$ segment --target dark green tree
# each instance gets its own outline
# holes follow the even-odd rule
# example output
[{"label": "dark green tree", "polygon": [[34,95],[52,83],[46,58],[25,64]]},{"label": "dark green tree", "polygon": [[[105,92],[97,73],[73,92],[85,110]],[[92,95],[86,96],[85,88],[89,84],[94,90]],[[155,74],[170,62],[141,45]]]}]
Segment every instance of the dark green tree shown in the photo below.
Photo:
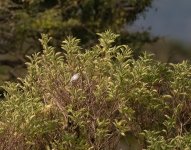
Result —
[{"label": "dark green tree", "polygon": [[[6,76],[2,76],[2,78],[7,79],[17,76],[18,69],[20,74],[20,70],[15,67],[19,65],[21,69],[24,61],[25,63],[25,55],[33,53],[35,50],[40,50],[40,45],[36,42],[39,37],[40,33],[48,33],[56,39],[52,42],[54,46],[59,45],[59,42],[67,35],[72,35],[76,37],[81,39],[82,44],[87,47],[94,43],[97,38],[95,33],[104,31],[109,28],[117,33],[124,34],[124,25],[130,23],[135,20],[138,14],[144,11],[146,7],[150,6],[152,0],[80,0],[10,0],[5,0],[0,2],[0,38],[0,61],[1,65],[0,70]],[[127,34],[123,36],[127,39],[125,42],[131,42],[131,38],[126,38]],[[12,70],[13,67],[17,69]]]}]

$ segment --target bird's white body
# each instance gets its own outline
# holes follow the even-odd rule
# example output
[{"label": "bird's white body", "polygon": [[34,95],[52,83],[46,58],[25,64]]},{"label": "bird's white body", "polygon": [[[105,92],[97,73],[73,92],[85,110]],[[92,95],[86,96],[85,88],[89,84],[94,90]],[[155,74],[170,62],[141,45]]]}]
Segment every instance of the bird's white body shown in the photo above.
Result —
[{"label": "bird's white body", "polygon": [[80,75],[81,74],[77,73],[75,74],[71,77],[70,82],[72,82],[78,80]]}]

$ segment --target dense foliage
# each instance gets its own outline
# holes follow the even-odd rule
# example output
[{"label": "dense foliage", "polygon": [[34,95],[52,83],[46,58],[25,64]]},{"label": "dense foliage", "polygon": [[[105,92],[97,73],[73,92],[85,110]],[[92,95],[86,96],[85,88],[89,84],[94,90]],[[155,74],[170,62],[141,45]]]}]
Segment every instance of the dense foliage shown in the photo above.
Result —
[{"label": "dense foliage", "polygon": [[51,38],[45,35],[42,35],[41,43],[43,47],[43,52],[34,54],[29,59],[31,60],[27,64],[28,68],[28,72],[25,78],[21,79],[19,83],[13,83],[9,82],[3,87],[7,92],[4,100],[0,102],[0,150],[44,149],[49,150],[57,149],[60,150],[88,150],[86,149],[99,150],[101,149],[108,150],[116,149],[121,136],[126,136],[131,133],[139,139],[142,144],[142,148],[151,150],[182,149],[189,149],[191,146],[190,123],[191,125],[190,115],[191,65],[187,62],[183,62],[179,64],[163,64],[152,59],[152,56],[144,54],[136,60],[132,58],[132,51],[128,46],[124,45],[114,46],[113,43],[117,36],[109,31],[97,35],[101,36],[98,44],[87,50],[82,49],[79,45],[79,40],[75,38],[69,37],[62,42],[62,46],[63,52],[55,52],[54,47],[48,45]]}]

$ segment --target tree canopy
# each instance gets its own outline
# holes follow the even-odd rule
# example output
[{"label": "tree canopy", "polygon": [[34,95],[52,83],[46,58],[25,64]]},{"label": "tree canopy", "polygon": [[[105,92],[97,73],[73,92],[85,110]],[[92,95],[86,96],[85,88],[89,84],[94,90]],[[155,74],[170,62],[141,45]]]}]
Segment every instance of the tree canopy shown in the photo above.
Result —
[{"label": "tree canopy", "polygon": [[[91,45],[96,41],[97,37],[95,33],[104,31],[109,28],[110,29],[117,33],[124,33],[124,25],[132,22],[136,18],[138,14],[144,11],[146,7],[150,6],[152,0],[80,0],[18,0],[5,0],[0,2],[0,37],[1,35],[0,44],[0,63],[4,66],[0,67],[2,78],[7,79],[11,78],[21,73],[20,68],[22,68],[25,61],[25,54],[31,54],[35,51],[40,50],[40,45],[35,41],[40,37],[40,33],[45,33],[49,34],[54,37],[54,41],[52,41],[54,46],[58,45],[66,35],[72,35],[76,37],[81,39],[82,44],[87,47]],[[129,34],[125,34],[125,38],[128,41],[132,41]],[[132,38],[134,40],[136,39]]]}]

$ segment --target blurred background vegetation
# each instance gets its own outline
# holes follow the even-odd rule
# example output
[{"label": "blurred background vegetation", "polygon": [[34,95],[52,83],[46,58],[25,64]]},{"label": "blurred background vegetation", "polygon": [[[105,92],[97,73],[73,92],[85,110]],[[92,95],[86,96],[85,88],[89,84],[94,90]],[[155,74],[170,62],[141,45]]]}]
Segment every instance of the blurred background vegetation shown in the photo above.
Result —
[{"label": "blurred background vegetation", "polygon": [[[0,72],[0,77],[1,81],[14,79],[25,74],[25,68],[24,64],[25,60],[25,56],[40,50],[40,46],[38,40],[40,36],[40,33],[47,33],[54,37],[53,45],[56,46],[68,35],[72,35],[78,38],[82,39],[81,43],[84,47],[88,47],[95,43],[97,36],[95,33],[110,29],[117,33],[122,34],[122,38],[117,42],[129,43],[127,44],[136,45],[138,49],[142,43],[150,40],[147,33],[136,33],[130,34],[124,29],[124,25],[132,22],[136,19],[137,15],[145,10],[145,8],[151,6],[151,0],[111,0],[5,0],[0,2]],[[138,42],[140,44],[135,44],[134,42]]]},{"label": "blurred background vegetation", "polygon": [[166,62],[178,62],[191,56],[184,46],[179,43],[158,37],[158,38],[150,35],[149,30],[143,31],[137,31],[133,32],[128,30],[128,26],[133,26],[133,24],[139,16],[144,14],[152,5],[153,0],[78,0],[4,0],[0,2],[0,81],[1,83],[6,80],[12,80],[25,75],[25,68],[26,56],[40,50],[40,45],[38,41],[41,33],[46,33],[54,37],[53,45],[59,48],[58,46],[67,35],[71,35],[81,39],[81,43],[83,47],[89,47],[96,43],[97,36],[95,33],[104,31],[110,28],[113,32],[121,34],[120,38],[118,41],[119,44],[127,44],[135,50],[135,58],[143,49],[156,54],[156,59]]}]

